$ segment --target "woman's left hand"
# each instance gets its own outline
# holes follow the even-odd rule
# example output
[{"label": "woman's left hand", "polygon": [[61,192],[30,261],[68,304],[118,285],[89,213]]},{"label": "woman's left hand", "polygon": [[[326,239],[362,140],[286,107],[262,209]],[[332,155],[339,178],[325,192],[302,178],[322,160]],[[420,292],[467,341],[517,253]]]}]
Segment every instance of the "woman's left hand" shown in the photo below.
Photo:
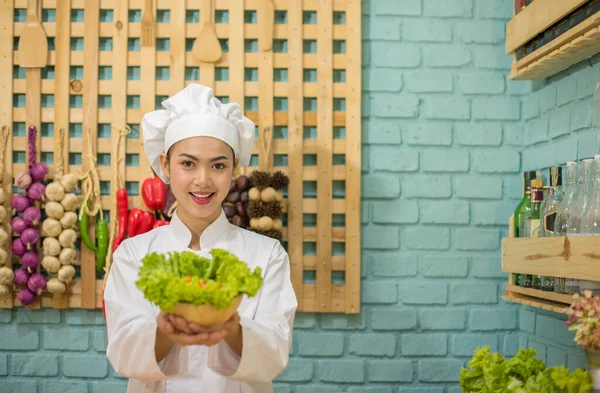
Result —
[{"label": "woman's left hand", "polygon": [[240,316],[236,313],[227,321],[219,325],[208,327],[204,327],[192,322],[191,323],[180,317],[170,314],[169,319],[176,330],[170,338],[181,345],[199,345],[212,346],[217,344],[226,337],[231,340],[238,335],[240,331]]}]

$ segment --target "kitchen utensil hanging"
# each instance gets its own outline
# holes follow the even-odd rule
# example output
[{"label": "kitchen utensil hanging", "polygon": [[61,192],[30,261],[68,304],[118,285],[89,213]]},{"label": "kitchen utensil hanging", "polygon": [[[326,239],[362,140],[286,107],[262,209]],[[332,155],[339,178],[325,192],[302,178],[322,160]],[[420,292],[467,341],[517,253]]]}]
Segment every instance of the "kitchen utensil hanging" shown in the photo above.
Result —
[{"label": "kitchen utensil hanging", "polygon": [[18,45],[18,58],[20,67],[31,68],[43,68],[47,66],[48,48],[47,37],[39,18],[40,7],[39,0],[29,0],[27,6],[27,17],[26,22],[21,34]]},{"label": "kitchen utensil hanging", "polygon": [[218,38],[216,34],[215,27],[213,23],[214,13],[214,8],[211,0],[202,0],[201,6],[202,24],[200,32],[194,43],[192,50],[192,54],[198,61],[208,63],[215,63],[222,57],[222,49]]}]

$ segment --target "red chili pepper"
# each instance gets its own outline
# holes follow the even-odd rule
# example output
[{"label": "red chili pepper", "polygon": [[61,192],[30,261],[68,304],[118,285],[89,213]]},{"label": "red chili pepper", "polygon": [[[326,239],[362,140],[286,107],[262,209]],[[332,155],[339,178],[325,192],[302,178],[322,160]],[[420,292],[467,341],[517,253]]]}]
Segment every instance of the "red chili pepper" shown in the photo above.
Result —
[{"label": "red chili pepper", "polygon": [[126,189],[121,188],[116,191],[117,203],[118,225],[118,232],[115,238],[113,247],[113,251],[115,251],[126,236],[128,221],[128,195]]},{"label": "red chili pepper", "polygon": [[170,222],[166,220],[157,220],[154,222],[153,229],[156,228],[163,226],[169,225]]},{"label": "red chili pepper", "polygon": [[166,200],[167,192],[166,186],[164,182],[158,177],[153,177],[145,180],[142,187],[142,197],[148,209],[153,210],[162,210]]},{"label": "red chili pepper", "polygon": [[144,211],[142,216],[140,220],[140,234],[142,234],[148,232],[153,229],[153,227],[155,220],[154,214],[152,212]]},{"label": "red chili pepper", "polygon": [[128,227],[127,229],[129,237],[131,238],[142,233],[141,228],[142,220],[144,215],[144,211],[140,209],[134,208],[129,212],[128,221]]}]

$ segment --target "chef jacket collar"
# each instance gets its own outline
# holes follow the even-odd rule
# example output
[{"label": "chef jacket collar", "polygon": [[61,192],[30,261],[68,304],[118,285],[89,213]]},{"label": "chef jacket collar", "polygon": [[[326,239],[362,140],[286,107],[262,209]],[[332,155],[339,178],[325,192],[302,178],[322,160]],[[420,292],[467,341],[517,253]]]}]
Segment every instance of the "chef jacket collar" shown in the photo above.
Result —
[{"label": "chef jacket collar", "polygon": [[[200,237],[200,249],[212,248],[221,236],[223,234],[230,228],[230,224],[223,210],[222,209],[219,217],[205,229]],[[170,226],[176,239],[182,243],[185,247],[189,247],[190,242],[192,238],[192,234],[190,230],[177,215],[177,211],[176,210],[170,222]]]}]

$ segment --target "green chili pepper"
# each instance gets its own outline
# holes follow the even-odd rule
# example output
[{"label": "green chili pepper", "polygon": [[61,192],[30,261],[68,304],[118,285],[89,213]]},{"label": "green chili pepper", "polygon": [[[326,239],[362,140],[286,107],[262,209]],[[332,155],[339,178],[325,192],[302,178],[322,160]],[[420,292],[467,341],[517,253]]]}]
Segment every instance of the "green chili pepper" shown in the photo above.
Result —
[{"label": "green chili pepper", "polygon": [[85,211],[82,205],[79,215],[79,223],[80,235],[82,240],[87,247],[92,251],[97,252],[97,248],[91,240],[89,235],[88,228],[89,217]]},{"label": "green chili pepper", "polygon": [[96,226],[97,251],[97,265],[96,263],[97,272],[101,272],[105,266],[105,262],[108,250],[109,242],[109,231],[107,222],[104,220],[98,220]]}]

